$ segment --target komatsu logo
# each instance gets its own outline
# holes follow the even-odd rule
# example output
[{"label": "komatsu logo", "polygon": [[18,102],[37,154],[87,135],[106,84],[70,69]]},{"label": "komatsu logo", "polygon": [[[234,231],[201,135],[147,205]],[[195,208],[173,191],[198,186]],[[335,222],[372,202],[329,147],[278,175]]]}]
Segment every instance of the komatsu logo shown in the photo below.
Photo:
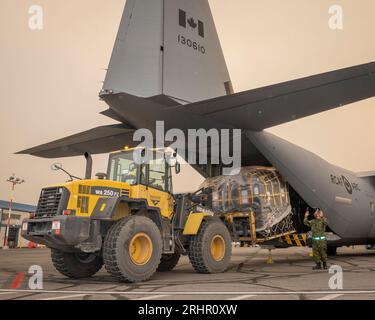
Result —
[{"label": "komatsu logo", "polygon": [[179,10],[179,25],[182,27],[187,28],[188,26],[192,29],[194,29],[198,28],[198,35],[203,38],[205,37],[205,31],[204,24],[201,20],[197,19],[192,18],[194,17],[187,18],[187,15],[185,11],[180,9]]}]

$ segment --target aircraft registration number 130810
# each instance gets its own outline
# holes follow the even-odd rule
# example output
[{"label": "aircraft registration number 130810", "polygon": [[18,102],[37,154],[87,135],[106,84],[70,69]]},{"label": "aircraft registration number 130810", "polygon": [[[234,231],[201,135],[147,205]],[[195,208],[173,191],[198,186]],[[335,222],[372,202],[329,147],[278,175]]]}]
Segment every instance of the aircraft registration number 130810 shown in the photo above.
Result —
[{"label": "aircraft registration number 130810", "polygon": [[189,39],[182,35],[178,35],[178,43],[179,43],[183,45],[193,49],[196,51],[202,53],[200,54],[205,54],[206,52],[206,51],[205,47],[196,42]]}]

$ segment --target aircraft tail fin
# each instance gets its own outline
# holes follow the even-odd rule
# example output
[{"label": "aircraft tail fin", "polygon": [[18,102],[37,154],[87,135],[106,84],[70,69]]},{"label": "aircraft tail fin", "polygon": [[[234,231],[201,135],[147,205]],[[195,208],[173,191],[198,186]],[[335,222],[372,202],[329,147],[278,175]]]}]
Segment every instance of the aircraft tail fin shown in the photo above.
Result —
[{"label": "aircraft tail fin", "polygon": [[233,93],[231,82],[210,8],[208,0],[128,0],[126,4],[104,84],[102,94],[115,93],[125,93],[146,98],[162,95],[167,96],[183,104],[208,99]]}]

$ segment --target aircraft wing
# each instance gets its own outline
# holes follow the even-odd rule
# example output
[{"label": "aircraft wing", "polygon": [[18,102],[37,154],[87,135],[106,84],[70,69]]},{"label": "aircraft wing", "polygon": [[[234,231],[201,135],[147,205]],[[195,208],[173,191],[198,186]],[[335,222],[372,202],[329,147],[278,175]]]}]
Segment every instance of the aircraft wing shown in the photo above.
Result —
[{"label": "aircraft wing", "polygon": [[133,140],[133,136],[134,130],[122,124],[114,125],[102,126],[61,139],[19,152],[16,154],[27,154],[47,158],[56,158],[82,155],[86,152],[93,154],[107,153],[112,151],[121,149],[127,145],[131,147],[135,146]]},{"label": "aircraft wing", "polygon": [[[55,158],[82,155],[85,151],[93,154],[106,153],[123,148],[126,145],[135,146],[132,139],[135,128],[145,128],[154,130],[156,120],[164,120],[166,130],[173,128],[179,128],[185,130],[199,128],[210,129],[235,128],[254,131],[261,131],[267,128],[325,111],[375,96],[375,62],[291,81],[262,88],[182,106],[169,106],[153,101],[123,93],[103,95],[102,97],[111,108],[102,114],[122,122],[123,124],[99,127],[65,138],[30,149],[18,153],[50,158]],[[243,160],[250,163],[254,158],[264,162],[264,156],[251,144],[247,145],[244,140],[244,145],[251,152]]]},{"label": "aircraft wing", "polygon": [[278,84],[196,103],[183,106],[172,107],[171,109],[176,109],[208,117],[216,121],[233,127],[255,131],[260,131],[278,125],[349,104],[375,96],[375,62],[352,67]]}]

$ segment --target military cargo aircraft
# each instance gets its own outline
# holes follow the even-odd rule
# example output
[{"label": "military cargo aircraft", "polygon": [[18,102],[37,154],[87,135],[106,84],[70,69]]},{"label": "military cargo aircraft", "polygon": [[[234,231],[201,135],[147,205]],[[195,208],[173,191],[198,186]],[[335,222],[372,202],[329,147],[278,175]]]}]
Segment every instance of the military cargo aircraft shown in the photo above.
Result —
[{"label": "military cargo aircraft", "polygon": [[[268,128],[373,97],[375,93],[375,61],[360,65],[243,92],[234,93],[208,0],[127,0],[103,87],[99,95],[110,107],[101,114],[116,120],[118,124],[99,127],[20,152],[46,158],[72,157],[87,153],[92,154],[107,153],[127,146],[134,147],[140,143],[132,141],[136,129],[145,128],[155,131],[155,121],[164,121],[165,129],[179,128],[185,132],[190,129],[242,129],[242,146],[241,161],[243,166],[273,166],[284,177],[291,189],[291,199],[294,209],[302,215],[307,207],[321,207],[329,221],[329,228],[336,236],[330,240],[331,248],[346,245],[375,243],[375,172],[357,173],[340,168],[306,150],[265,131]],[[223,164],[193,165],[203,176],[210,177],[222,174]]]}]

